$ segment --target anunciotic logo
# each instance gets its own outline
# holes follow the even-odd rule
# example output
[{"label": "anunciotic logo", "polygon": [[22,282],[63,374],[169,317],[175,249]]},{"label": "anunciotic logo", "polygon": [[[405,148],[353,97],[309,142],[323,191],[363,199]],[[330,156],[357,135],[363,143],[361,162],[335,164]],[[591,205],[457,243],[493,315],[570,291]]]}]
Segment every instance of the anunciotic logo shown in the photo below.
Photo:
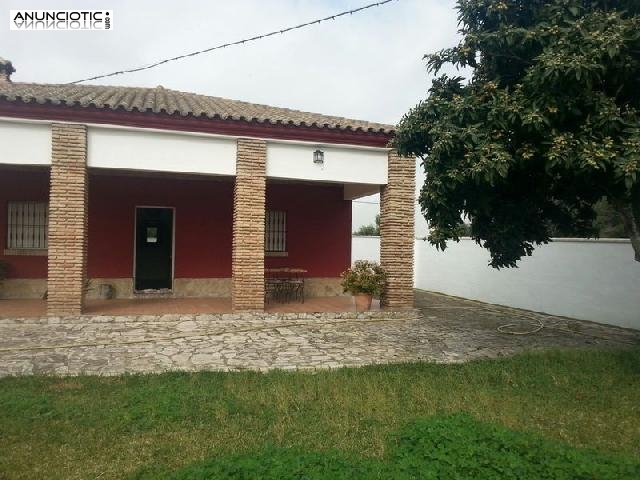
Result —
[{"label": "anunciotic logo", "polygon": [[10,10],[10,30],[109,30],[113,29],[113,10]]}]

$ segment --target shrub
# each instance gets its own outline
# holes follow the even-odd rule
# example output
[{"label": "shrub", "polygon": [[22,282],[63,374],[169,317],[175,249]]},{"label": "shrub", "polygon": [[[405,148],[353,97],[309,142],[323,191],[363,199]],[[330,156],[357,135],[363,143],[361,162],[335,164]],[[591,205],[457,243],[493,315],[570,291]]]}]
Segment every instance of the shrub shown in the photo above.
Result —
[{"label": "shrub", "polygon": [[386,271],[378,263],[364,260],[356,260],[353,266],[341,274],[341,282],[344,292],[349,292],[353,294],[369,294],[378,297],[382,294],[386,282],[387,276]]}]

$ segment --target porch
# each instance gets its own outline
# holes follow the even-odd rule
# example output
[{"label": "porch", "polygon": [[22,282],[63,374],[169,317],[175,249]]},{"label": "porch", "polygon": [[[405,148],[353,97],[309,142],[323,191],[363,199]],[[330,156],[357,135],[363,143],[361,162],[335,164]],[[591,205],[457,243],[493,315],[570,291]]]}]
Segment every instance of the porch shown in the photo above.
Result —
[{"label": "porch", "polygon": [[[184,298],[118,298],[109,300],[91,299],[86,300],[83,314],[87,315],[102,316],[184,314],[216,314],[232,312],[232,298],[190,297]],[[333,296],[331,297],[313,297],[306,299],[304,303],[295,302],[289,303],[265,303],[265,312],[270,313],[309,313],[328,312],[339,313],[356,311],[352,297],[346,296]],[[47,316],[47,301],[40,299],[0,299],[0,318],[30,318]],[[380,302],[377,300],[373,300],[372,311],[380,311]]]},{"label": "porch", "polygon": [[[52,143],[51,159],[42,158],[40,164],[1,165],[0,174],[0,236],[4,241],[0,259],[9,269],[0,291],[0,316],[149,315],[171,313],[281,312],[285,313],[354,312],[351,297],[341,298],[340,274],[351,264],[351,200],[381,191],[382,262],[388,272],[387,307],[401,310],[412,307],[413,193],[413,166],[385,148],[356,149],[350,146],[323,146],[327,153],[320,163],[315,161],[317,145],[298,145],[241,138],[178,137],[160,133],[53,124],[50,132],[40,127],[30,133]],[[275,293],[265,287],[265,273],[272,271],[303,272],[302,277],[274,279],[296,286],[294,299],[300,303],[269,303]],[[16,143],[15,154],[22,156],[23,143]],[[23,303],[5,300],[32,299]]]}]

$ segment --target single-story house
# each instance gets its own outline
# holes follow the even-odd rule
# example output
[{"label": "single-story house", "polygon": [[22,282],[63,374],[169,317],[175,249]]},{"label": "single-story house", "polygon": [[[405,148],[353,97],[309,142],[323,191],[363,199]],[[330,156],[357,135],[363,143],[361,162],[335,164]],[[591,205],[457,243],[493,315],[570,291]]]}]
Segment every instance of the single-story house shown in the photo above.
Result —
[{"label": "single-story house", "polygon": [[265,304],[265,268],[291,266],[306,270],[306,296],[340,295],[339,276],[351,263],[351,201],[363,196],[381,192],[381,262],[390,274],[384,304],[392,308],[412,307],[415,183],[414,160],[399,157],[388,145],[394,134],[393,126],[164,89],[65,84],[60,85],[13,82],[10,76],[15,70],[11,62],[0,58],[0,260],[9,264],[8,277],[0,288],[0,297],[26,298],[46,295],[48,315],[81,315],[88,282],[113,285],[117,296],[130,298],[155,292],[178,297],[230,297],[234,311],[263,311]]}]

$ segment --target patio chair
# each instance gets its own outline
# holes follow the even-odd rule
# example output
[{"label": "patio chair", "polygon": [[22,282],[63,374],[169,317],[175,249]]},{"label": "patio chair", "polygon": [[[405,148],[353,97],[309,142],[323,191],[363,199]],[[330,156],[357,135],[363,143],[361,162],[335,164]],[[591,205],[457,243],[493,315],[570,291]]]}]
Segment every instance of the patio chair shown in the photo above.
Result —
[{"label": "patio chair", "polygon": [[304,278],[301,273],[296,269],[282,268],[265,276],[265,301],[267,304],[271,300],[278,301],[284,303],[296,300],[304,304]]},{"label": "patio chair", "polygon": [[302,303],[304,303],[304,277],[296,277],[289,279],[289,282],[293,299],[298,300]]}]

